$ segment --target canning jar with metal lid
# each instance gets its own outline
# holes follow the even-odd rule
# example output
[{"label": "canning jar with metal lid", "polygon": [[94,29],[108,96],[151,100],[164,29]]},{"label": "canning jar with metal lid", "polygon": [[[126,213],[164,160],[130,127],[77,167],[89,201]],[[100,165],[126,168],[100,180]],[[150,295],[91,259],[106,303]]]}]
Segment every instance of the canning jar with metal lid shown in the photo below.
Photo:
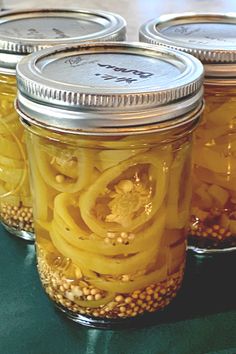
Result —
[{"label": "canning jar with metal lid", "polygon": [[185,260],[186,232],[191,194],[191,148],[192,132],[196,126],[202,109],[202,90],[203,68],[198,60],[186,54],[147,45],[127,43],[88,43],[72,47],[64,46],[48,49],[23,59],[17,67],[18,95],[16,105],[26,130],[32,184],[34,213],[36,225],[36,237],[38,270],[45,290],[58,307],[72,319],[85,325],[103,327],[122,323],[138,316],[164,308],[175,296],[182,282]]},{"label": "canning jar with metal lid", "polygon": [[184,51],[192,54],[201,60],[205,68],[205,80],[204,84],[206,105],[202,121],[195,134],[193,154],[194,167],[192,208],[190,225],[189,248],[199,253],[206,253],[227,252],[236,250],[236,49],[235,44],[236,14],[195,14],[191,13],[178,15],[164,15],[143,25],[140,31],[140,39],[146,42],[158,44]]},{"label": "canning jar with metal lid", "polygon": [[14,109],[14,103],[16,91],[15,68],[20,59],[32,52],[58,44],[67,44],[84,41],[125,40],[126,26],[125,22],[120,16],[110,13],[101,11],[41,9],[39,10],[27,10],[11,11],[0,14],[0,219],[5,228],[15,235],[28,240],[34,240],[34,232],[31,195],[28,182],[27,162],[24,139],[24,130]]}]

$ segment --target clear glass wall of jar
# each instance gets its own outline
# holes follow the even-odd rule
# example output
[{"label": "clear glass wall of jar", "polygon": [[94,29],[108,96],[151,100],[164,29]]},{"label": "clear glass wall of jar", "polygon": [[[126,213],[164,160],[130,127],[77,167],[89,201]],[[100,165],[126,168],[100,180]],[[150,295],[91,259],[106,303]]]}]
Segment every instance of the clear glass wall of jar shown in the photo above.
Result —
[{"label": "clear glass wall of jar", "polygon": [[[50,49],[27,57],[17,66],[18,91],[17,108],[27,132],[27,141],[32,183],[34,215],[36,224],[36,238],[38,269],[42,283],[49,296],[68,317],[82,324],[100,327],[110,326],[146,314],[163,309],[176,295],[182,283],[186,253],[186,236],[191,196],[191,157],[192,133],[198,123],[202,109],[202,90],[203,68],[200,62],[189,55],[147,45],[128,43],[85,44],[75,47],[61,47],[56,50]],[[40,87],[50,87],[42,97]],[[35,84],[32,92],[28,79]]]},{"label": "clear glass wall of jar", "polygon": [[15,76],[0,74],[0,219],[2,223],[10,232],[28,240],[33,239],[34,226],[33,226],[32,203],[28,178],[28,174],[26,154],[26,149],[24,139],[24,129],[19,120],[18,115],[14,107],[14,102],[16,94],[16,81]]},{"label": "clear glass wall of jar", "polygon": [[194,158],[193,197],[192,203],[190,239],[190,246],[197,249],[226,250],[236,249],[236,122],[235,118],[236,106],[235,86],[218,85],[217,83],[208,85],[206,81],[205,88],[205,109],[202,122],[195,133],[194,147],[193,154]]},{"label": "clear glass wall of jar", "polygon": [[30,241],[34,241],[34,231],[31,196],[28,179],[28,166],[24,136],[24,131],[14,107],[14,103],[16,92],[16,82],[15,73],[17,63],[26,55],[35,51],[58,44],[86,41],[124,40],[126,36],[126,22],[118,15],[103,11],[95,11],[56,9],[35,9],[4,12],[0,14],[0,221],[9,232],[17,236]]}]

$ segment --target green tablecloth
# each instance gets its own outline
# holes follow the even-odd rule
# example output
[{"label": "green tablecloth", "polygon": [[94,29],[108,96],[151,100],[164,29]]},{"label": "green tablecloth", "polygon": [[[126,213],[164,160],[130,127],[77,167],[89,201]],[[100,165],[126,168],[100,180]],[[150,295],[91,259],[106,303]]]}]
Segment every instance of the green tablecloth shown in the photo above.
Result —
[{"label": "green tablecloth", "polygon": [[35,267],[35,261],[34,246],[11,236],[0,226],[0,354],[142,354],[200,354],[207,353],[236,354],[236,255],[231,254],[210,258],[188,256],[187,270],[183,287],[179,295],[172,305],[160,315],[156,315],[147,323],[143,323],[143,327],[137,329],[115,330],[97,330],[85,328],[66,319],[63,314],[59,313],[48,299],[41,287]]}]

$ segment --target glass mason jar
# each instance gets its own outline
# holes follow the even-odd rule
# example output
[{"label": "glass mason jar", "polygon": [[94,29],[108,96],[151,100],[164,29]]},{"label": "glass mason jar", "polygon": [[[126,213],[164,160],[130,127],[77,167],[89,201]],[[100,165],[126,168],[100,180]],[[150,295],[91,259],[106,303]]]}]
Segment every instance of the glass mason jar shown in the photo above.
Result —
[{"label": "glass mason jar", "polygon": [[16,94],[16,86],[15,69],[18,62],[25,55],[43,48],[52,46],[56,44],[63,44],[76,42],[98,40],[124,40],[126,35],[126,23],[120,16],[102,11],[95,11],[53,9],[55,10],[30,10],[10,11],[0,14],[0,129],[0,219],[4,227],[13,234],[28,240],[34,240],[34,229],[31,196],[28,179],[28,165],[25,148],[24,131],[14,107],[14,102]]},{"label": "glass mason jar", "polygon": [[27,130],[27,143],[32,180],[33,202],[35,220],[38,269],[42,283],[49,296],[68,317],[82,324],[90,326],[104,327],[121,323],[125,320],[162,309],[175,297],[182,281],[185,262],[186,240],[186,227],[188,222],[191,193],[191,150],[192,132],[196,126],[202,109],[202,81],[203,69],[201,63],[189,55],[147,45],[127,43],[86,44],[76,47],[62,47],[43,51],[25,58],[18,66],[17,73],[19,91],[17,105],[21,119]]},{"label": "glass mason jar", "polygon": [[236,83],[235,79],[236,67],[236,59],[235,40],[232,35],[236,29],[236,17],[232,15],[202,14],[195,15],[191,14],[183,14],[179,15],[166,15],[151,21],[142,26],[140,32],[140,39],[144,41],[159,44],[191,53],[201,60],[205,68],[205,109],[202,121],[195,133],[193,156],[194,167],[193,172],[193,193],[189,237],[189,248],[198,253],[206,253],[227,252],[236,250],[236,158],[234,146],[236,145],[236,123],[235,119],[236,105]]}]

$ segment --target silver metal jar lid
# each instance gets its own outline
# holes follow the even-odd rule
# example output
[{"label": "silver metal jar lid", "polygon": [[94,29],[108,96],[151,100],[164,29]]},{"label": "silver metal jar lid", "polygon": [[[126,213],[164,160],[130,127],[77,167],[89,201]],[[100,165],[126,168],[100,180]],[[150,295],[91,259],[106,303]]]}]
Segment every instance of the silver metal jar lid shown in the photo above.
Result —
[{"label": "silver metal jar lid", "polygon": [[60,9],[36,9],[26,10],[22,10],[1,12],[0,17],[0,72],[14,73],[17,62],[25,55],[42,49],[56,45],[77,43],[83,41],[121,41],[126,39],[126,22],[121,16],[104,11]]},{"label": "silver metal jar lid", "polygon": [[[21,115],[27,123],[43,126],[52,130],[94,134],[104,134],[129,133],[153,129],[153,125],[174,120],[200,107],[202,100],[203,66],[197,59],[187,54],[147,44],[118,42],[94,43],[90,42],[74,46],[61,46],[44,50],[26,57],[17,65],[17,72],[18,92],[17,107]],[[183,121],[188,119],[184,116]]]},{"label": "silver metal jar lid", "polygon": [[206,76],[217,77],[236,77],[236,43],[235,39],[236,27],[236,13],[223,14],[213,13],[185,13],[179,14],[164,15],[150,21],[142,25],[140,29],[139,36],[141,41],[149,43],[163,45],[168,47],[186,52],[195,56],[202,61],[205,67]]}]

